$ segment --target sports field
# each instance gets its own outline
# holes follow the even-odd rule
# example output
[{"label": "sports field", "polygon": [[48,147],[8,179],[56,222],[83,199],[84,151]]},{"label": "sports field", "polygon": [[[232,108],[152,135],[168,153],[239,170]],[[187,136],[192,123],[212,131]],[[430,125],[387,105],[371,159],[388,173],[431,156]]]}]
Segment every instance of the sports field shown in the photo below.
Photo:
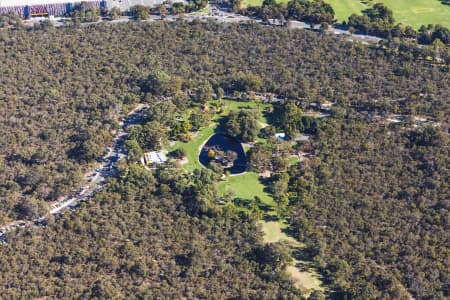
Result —
[{"label": "sports field", "polygon": [[[339,21],[347,21],[349,17],[352,13],[361,14],[363,10],[369,8],[374,4],[380,2],[385,4],[394,12],[394,16],[396,23],[400,23],[412,26],[417,29],[422,25],[433,24],[439,24],[450,27],[450,2],[445,0],[324,0],[333,6],[336,17]],[[245,5],[261,5],[264,0],[244,0]],[[276,2],[288,2],[288,0],[279,0]],[[446,2],[449,4],[442,4]]]},{"label": "sports field", "polygon": [[450,28],[450,6],[442,3],[446,1],[436,0],[374,0],[370,1],[350,0],[324,0],[329,3],[330,3],[335,11],[336,17],[339,21],[348,20],[348,17],[353,13],[361,14],[362,10],[369,8],[376,3],[381,2],[388,6],[394,13],[395,22],[404,24],[405,25],[410,25],[417,29],[422,25],[433,24],[440,24]]}]

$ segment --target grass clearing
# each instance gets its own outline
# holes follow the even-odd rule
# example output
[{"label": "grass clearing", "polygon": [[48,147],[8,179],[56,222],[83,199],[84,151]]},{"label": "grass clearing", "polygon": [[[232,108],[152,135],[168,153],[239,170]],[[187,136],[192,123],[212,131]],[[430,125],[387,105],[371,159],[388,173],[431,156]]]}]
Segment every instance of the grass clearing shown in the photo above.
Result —
[{"label": "grass clearing", "polygon": [[309,267],[304,268],[302,267],[303,263],[298,261],[294,259],[293,264],[286,268],[286,272],[288,272],[292,278],[296,287],[300,289],[304,295],[304,296],[308,297],[312,290],[324,290],[322,283],[320,274],[319,274],[313,269]]},{"label": "grass clearing", "polygon": [[361,14],[363,10],[368,8],[372,5],[379,2],[383,3],[389,7],[394,13],[394,18],[396,23],[401,23],[405,25],[410,25],[417,29],[422,25],[433,24],[440,24],[450,28],[450,6],[444,4],[439,0],[381,0],[377,1],[343,0],[324,0],[330,4],[331,4],[339,21],[347,21],[349,16],[354,13]]},{"label": "grass clearing", "polygon": [[294,238],[287,235],[282,230],[287,228],[288,227],[286,223],[279,221],[262,221],[261,223],[262,229],[264,233],[264,239],[266,243],[272,243],[282,241],[286,241],[293,245],[298,246],[303,246],[300,242],[294,239]]},{"label": "grass clearing", "polygon": [[194,16],[198,16],[206,14],[208,14],[210,10],[210,8],[209,3],[207,6],[199,10],[188,14],[189,15]]},{"label": "grass clearing", "polygon": [[254,201],[255,196],[258,196],[263,204],[269,207],[273,208],[276,204],[271,195],[264,190],[265,186],[260,182],[258,174],[254,172],[247,172],[245,173],[228,177],[223,181],[218,184],[217,188],[220,194],[225,195],[230,189],[235,193],[236,197],[241,199],[246,202]]},{"label": "grass clearing", "polygon": [[[324,290],[322,279],[322,277],[313,266],[311,262],[293,258],[292,264],[287,267],[286,271],[292,278],[296,287],[300,289],[305,296],[309,296],[312,290]],[[300,249],[304,247],[305,245],[296,240],[292,237],[288,235],[282,230],[288,227],[283,221],[262,221],[261,224],[264,235],[264,241],[267,243],[272,243],[281,241],[285,241],[291,246],[291,250]]]},{"label": "grass clearing", "polygon": [[215,129],[218,124],[214,123],[209,126],[204,128],[199,131],[196,134],[189,142],[185,143],[180,141],[176,141],[174,145],[168,148],[168,151],[172,151],[176,149],[182,148],[186,151],[186,155],[188,163],[183,166],[187,171],[191,172],[196,169],[202,168],[203,167],[200,163],[198,159],[200,151],[200,148],[204,142],[206,142],[209,137],[214,134]]},{"label": "grass clearing", "polygon": [[[341,22],[343,21],[347,21],[349,16],[354,13],[358,14],[362,14],[362,11],[370,7],[374,4],[380,2],[386,4],[394,13],[395,22],[411,26],[417,30],[421,25],[436,24],[440,24],[450,28],[450,5],[446,5],[440,0],[370,0],[366,1],[360,0],[324,0],[332,6],[335,12],[336,19]],[[258,6],[262,5],[263,0],[246,0],[243,5],[252,6]],[[278,3],[283,3],[288,2],[288,0],[279,0]]]},{"label": "grass clearing", "polygon": [[[275,206],[275,202],[271,196],[264,191],[264,185],[258,180],[258,174],[251,172],[239,175],[230,177],[218,185],[219,192],[223,194],[229,190],[233,190],[238,198],[245,199],[250,201],[254,200],[254,196],[259,196],[264,204],[273,209]],[[312,290],[324,290],[322,277],[312,265],[311,261],[306,261],[299,259],[293,258],[292,264],[286,268],[286,272],[290,275],[293,280],[295,286],[300,289],[305,296],[309,296]],[[264,235],[264,240],[267,244],[281,241],[285,241],[291,246],[291,250],[300,249],[304,247],[304,245],[287,234],[282,230],[288,227],[287,224],[280,220],[278,221],[262,221],[260,222]],[[273,215],[275,211],[269,210],[265,215]]]},{"label": "grass clearing", "polygon": [[221,108],[221,113],[217,113],[214,117],[215,120],[219,119],[228,115],[230,111],[235,110],[233,111],[238,111],[242,109],[258,109],[261,113],[259,121],[263,124],[269,123],[264,113],[268,108],[273,105],[268,103],[263,103],[252,101],[240,101],[228,99],[223,99],[221,100],[213,101],[210,103],[219,105]]}]

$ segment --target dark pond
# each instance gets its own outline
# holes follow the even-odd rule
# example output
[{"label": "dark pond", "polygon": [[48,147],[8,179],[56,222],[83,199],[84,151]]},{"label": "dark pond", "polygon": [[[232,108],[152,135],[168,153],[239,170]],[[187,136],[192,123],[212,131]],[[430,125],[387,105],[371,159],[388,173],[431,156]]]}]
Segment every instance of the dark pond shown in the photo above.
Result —
[{"label": "dark pond", "polygon": [[201,150],[199,157],[199,160],[202,165],[207,166],[211,160],[208,156],[208,151],[211,149],[218,150],[223,152],[232,151],[236,153],[236,158],[233,162],[231,167],[226,168],[226,170],[229,170],[231,174],[237,174],[245,172],[247,165],[246,155],[242,146],[238,141],[231,137],[220,133],[212,136],[206,143]]}]

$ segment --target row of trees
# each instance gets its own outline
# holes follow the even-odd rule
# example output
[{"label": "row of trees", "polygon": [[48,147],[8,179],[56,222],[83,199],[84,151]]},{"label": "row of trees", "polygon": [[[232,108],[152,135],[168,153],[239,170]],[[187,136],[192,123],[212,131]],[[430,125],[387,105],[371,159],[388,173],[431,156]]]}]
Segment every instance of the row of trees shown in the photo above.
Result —
[{"label": "row of trees", "polygon": [[[148,19],[151,13],[153,14],[157,14],[163,17],[170,13],[175,15],[180,14],[194,12],[206,7],[209,1],[205,0],[190,0],[185,2],[165,3],[151,7],[143,5],[137,5],[130,7],[129,11],[125,12],[122,12],[119,7],[113,7],[109,10],[103,8],[99,9],[84,2],[82,2],[74,7],[66,16],[72,19],[66,22],[67,25],[98,21],[102,17],[114,20],[125,14],[130,16],[139,21]],[[8,26],[22,27],[22,22],[21,17],[14,12],[8,12],[10,13],[0,14],[0,28],[10,27]],[[35,28],[47,28],[52,26],[51,22],[45,20],[35,24]]]},{"label": "row of trees", "polygon": [[309,1],[301,0],[290,0],[287,4],[281,3],[277,3],[276,0],[264,0],[261,7],[254,6],[246,9],[245,13],[255,17],[261,18],[264,22],[270,19],[279,19],[283,24],[285,20],[295,20],[307,22],[313,24],[323,24],[321,23],[332,24],[334,21],[334,11],[331,5],[322,0],[313,0]]},{"label": "row of trees", "polygon": [[170,6],[165,3],[158,5],[155,7],[150,7],[142,5],[136,5],[130,8],[130,15],[136,20],[144,20],[148,19],[151,13],[155,14],[159,14],[161,17],[165,17],[168,13],[175,14],[180,14],[194,12],[206,7],[209,1],[205,0],[190,0],[185,2],[175,2],[170,4]]}]

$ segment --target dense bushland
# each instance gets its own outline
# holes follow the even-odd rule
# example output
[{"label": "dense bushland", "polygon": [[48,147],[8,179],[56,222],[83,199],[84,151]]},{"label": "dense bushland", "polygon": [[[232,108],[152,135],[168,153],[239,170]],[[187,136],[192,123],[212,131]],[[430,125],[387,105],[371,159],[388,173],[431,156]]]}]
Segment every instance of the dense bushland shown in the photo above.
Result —
[{"label": "dense bushland", "polygon": [[417,299],[444,299],[449,296],[448,281],[449,277],[448,244],[448,219],[450,192],[448,184],[450,179],[449,136],[438,128],[428,127],[412,130],[397,126],[388,127],[380,124],[368,124],[351,113],[341,119],[330,121],[319,130],[319,137],[313,144],[316,156],[311,163],[293,168],[290,172],[290,222],[296,235],[308,244],[307,255],[313,258],[332,279],[336,288],[342,295],[368,299],[380,298],[407,299],[405,288]]},{"label": "dense bushland", "polygon": [[[391,114],[425,115],[446,126],[450,110],[448,72],[448,53],[402,44],[390,43],[378,46],[365,46],[310,32],[246,25],[188,24],[181,21],[173,23],[101,25],[33,31],[0,31],[0,223],[12,218],[31,218],[46,208],[46,203],[66,194],[83,180],[83,171],[100,157],[117,127],[118,114],[127,112],[129,104],[144,102],[168,104],[153,106],[148,120],[169,126],[173,119],[165,117],[185,111],[191,100],[201,106],[216,93],[248,92],[252,90],[275,93],[306,110],[312,103],[336,102],[329,125],[315,125],[317,140],[312,144],[316,158],[309,166],[301,165],[279,180],[290,180],[287,214],[298,238],[310,245],[310,254],[328,274],[334,289],[357,298],[395,298],[406,289],[419,298],[448,297],[448,248],[445,244],[448,209],[448,137],[438,129],[417,130],[409,124],[390,128],[374,124]],[[44,296],[45,290],[59,297],[70,295],[106,297],[105,289],[118,297],[141,293],[133,284],[142,283],[145,288],[161,284],[161,294],[167,287],[167,297],[178,292],[205,298],[205,281],[217,293],[229,285],[229,297],[244,297],[236,291],[248,292],[255,297],[276,298],[284,281],[269,276],[264,266],[250,262],[253,255],[236,241],[252,241],[258,236],[249,222],[203,210],[203,203],[214,203],[215,193],[202,193],[203,199],[188,197],[189,193],[173,181],[141,174],[145,180],[136,181],[140,188],[126,189],[127,183],[116,181],[90,205],[60,219],[43,231],[32,230],[19,236],[1,250],[2,289],[11,295],[23,289],[23,297]],[[153,269],[152,264],[173,266],[173,256],[191,254],[172,249],[185,249],[187,240],[199,241],[206,257],[188,281],[170,273],[181,269]],[[229,251],[237,262],[223,261],[217,277],[207,277],[213,271],[205,266],[214,251]],[[148,125],[132,134],[147,147],[152,147],[159,131]],[[274,124],[288,131],[302,126],[303,120],[296,118]],[[133,260],[120,255],[129,255],[127,240],[137,249]],[[188,223],[198,230],[198,239],[187,234]],[[146,261],[132,272],[126,261],[141,262]],[[186,128],[173,128],[172,135],[182,137]],[[155,239],[145,239],[143,230],[150,230]],[[230,264],[241,271],[227,274]],[[171,240],[170,249],[164,248],[165,239]],[[442,58],[441,62],[429,60],[428,56]],[[189,191],[200,185],[198,178]],[[253,285],[243,290],[243,282]],[[230,283],[237,275],[239,284]],[[248,235],[240,232],[248,227]],[[286,199],[281,190],[280,199]]]},{"label": "dense bushland", "polygon": [[[141,299],[145,298],[196,299],[229,298],[276,299],[299,299],[300,295],[283,272],[286,256],[275,246],[263,246],[260,232],[255,225],[254,221],[232,209],[212,210],[201,197],[214,195],[214,174],[206,169],[188,176],[172,166],[153,175],[135,164],[121,166],[121,180],[111,179],[107,188],[77,210],[54,219],[44,228],[26,230],[11,239],[10,244],[0,246],[0,291],[2,299],[25,299],[45,297],[79,299]],[[194,206],[193,201],[204,204]]]}]

